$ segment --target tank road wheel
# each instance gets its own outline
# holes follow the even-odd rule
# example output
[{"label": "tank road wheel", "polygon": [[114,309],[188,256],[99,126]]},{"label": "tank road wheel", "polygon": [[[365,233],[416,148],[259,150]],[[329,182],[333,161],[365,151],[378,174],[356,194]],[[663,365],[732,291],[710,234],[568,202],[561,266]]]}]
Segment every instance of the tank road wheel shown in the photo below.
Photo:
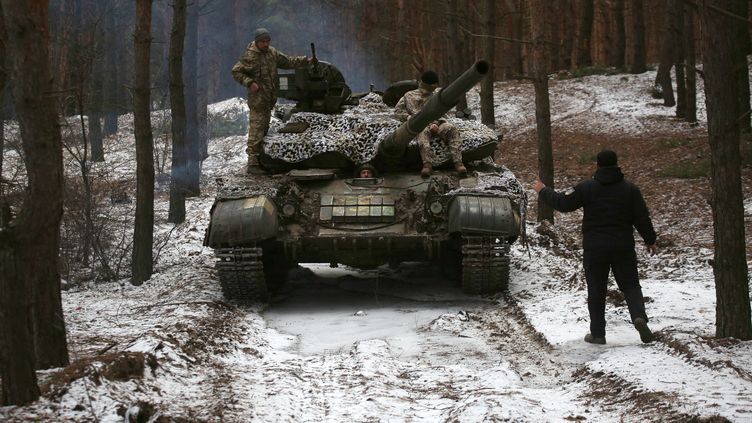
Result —
[{"label": "tank road wheel", "polygon": [[507,242],[500,238],[484,236],[473,237],[469,236],[463,236],[462,255],[462,286],[464,291],[469,294],[489,294],[498,292],[508,289],[510,260],[509,256],[510,246]]},{"label": "tank road wheel", "polygon": [[268,298],[268,291],[264,273],[261,248],[229,248],[216,251],[217,260],[216,266],[223,293],[226,299],[245,304],[256,302],[266,302]]}]

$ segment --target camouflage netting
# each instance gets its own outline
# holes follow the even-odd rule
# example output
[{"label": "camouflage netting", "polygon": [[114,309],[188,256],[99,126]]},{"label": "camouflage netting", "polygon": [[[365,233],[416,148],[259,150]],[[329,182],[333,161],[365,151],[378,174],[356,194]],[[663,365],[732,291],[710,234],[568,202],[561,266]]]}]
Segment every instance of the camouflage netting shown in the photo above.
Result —
[{"label": "camouflage netting", "polygon": [[244,173],[240,174],[235,174],[225,175],[216,179],[218,191],[217,197],[223,199],[234,199],[245,198],[257,195],[264,195],[270,198],[276,197],[279,191],[280,187],[284,185],[286,181],[278,178],[274,178],[268,175],[256,175],[250,176]]},{"label": "camouflage netting", "polygon": [[[377,152],[378,146],[382,139],[399,127],[401,123],[392,116],[393,109],[384,104],[378,94],[370,93],[360,100],[360,105],[348,109],[341,115],[329,115],[305,112],[293,114],[288,122],[307,122],[310,126],[303,133],[281,133],[277,131],[286,124],[278,121],[273,122],[269,132],[264,140],[265,153],[271,157],[290,163],[296,163],[319,154],[331,152],[341,153],[357,164],[367,163],[373,159]],[[462,140],[462,151],[469,151],[489,142],[495,142],[497,138],[495,132],[479,122],[459,119],[452,117],[447,120],[459,129]],[[452,159],[443,141],[435,137],[430,141],[436,159],[434,164],[438,165]],[[416,140],[409,143],[417,148]]]}]

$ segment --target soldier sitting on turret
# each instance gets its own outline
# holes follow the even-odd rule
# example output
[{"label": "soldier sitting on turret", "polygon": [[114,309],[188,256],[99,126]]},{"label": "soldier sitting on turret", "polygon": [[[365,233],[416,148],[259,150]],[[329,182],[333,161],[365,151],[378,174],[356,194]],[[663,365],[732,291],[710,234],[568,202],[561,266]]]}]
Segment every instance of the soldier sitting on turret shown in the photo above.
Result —
[{"label": "soldier sitting on turret", "polygon": [[[456,171],[462,176],[468,172],[462,162],[461,145],[461,140],[458,129],[444,119],[439,119],[429,125],[416,136],[423,165],[421,172],[422,177],[426,178],[430,176],[433,170],[432,164],[434,156],[430,147],[430,139],[432,135],[436,135],[448,145]],[[411,117],[418,113],[431,97],[438,86],[438,75],[433,71],[428,70],[422,74],[419,84],[419,88],[405,93],[395,107],[394,116],[401,121],[406,121]]]}]

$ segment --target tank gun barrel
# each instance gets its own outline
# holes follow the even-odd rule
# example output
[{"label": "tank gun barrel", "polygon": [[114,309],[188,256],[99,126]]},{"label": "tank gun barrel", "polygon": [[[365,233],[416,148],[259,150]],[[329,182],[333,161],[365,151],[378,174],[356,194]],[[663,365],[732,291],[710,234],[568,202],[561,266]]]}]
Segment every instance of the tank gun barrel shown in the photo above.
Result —
[{"label": "tank gun barrel", "polygon": [[440,118],[459,102],[460,98],[487,74],[491,66],[486,60],[479,60],[468,69],[459,77],[450,84],[431,97],[420,111],[383,139],[379,146],[379,153],[389,162],[398,161],[402,156],[409,142],[432,122]]}]

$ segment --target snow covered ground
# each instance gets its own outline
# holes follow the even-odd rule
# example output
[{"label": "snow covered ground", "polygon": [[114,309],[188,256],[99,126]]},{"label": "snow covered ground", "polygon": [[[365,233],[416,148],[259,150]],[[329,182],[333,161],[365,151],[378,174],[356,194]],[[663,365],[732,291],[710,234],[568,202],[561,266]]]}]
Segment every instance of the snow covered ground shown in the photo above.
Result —
[{"label": "snow covered ground", "polygon": [[[267,307],[238,307],[223,300],[213,267],[213,252],[201,245],[215,191],[214,177],[239,171],[244,163],[244,136],[228,136],[210,140],[210,158],[203,163],[202,197],[187,200],[187,221],[175,228],[167,223],[167,195],[156,196],[157,235],[171,233],[151,280],[136,288],[126,281],[81,283],[64,292],[63,298],[73,366],[39,372],[45,396],[30,407],[0,407],[0,421],[95,421],[99,422],[140,421],[303,421],[310,422],[395,421],[593,421],[752,421],[752,342],[714,339],[715,296],[710,249],[696,239],[712,239],[712,227],[696,225],[709,219],[707,207],[697,207],[695,219],[676,220],[661,208],[653,216],[660,233],[673,241],[652,257],[638,249],[643,289],[657,342],[643,345],[614,286],[608,297],[606,347],[582,342],[588,327],[585,284],[580,262],[577,213],[558,219],[555,227],[528,222],[529,243],[513,245],[510,293],[489,298],[469,296],[424,263],[404,263],[394,270],[385,267],[367,271],[313,264],[295,269],[289,282]],[[639,137],[670,133],[693,136],[704,129],[704,111],[699,129],[673,120],[673,110],[662,107],[646,94],[656,74],[651,72],[641,75],[595,76],[551,83],[553,123],[558,130]],[[497,121],[508,143],[518,142],[535,129],[532,86],[513,82],[496,83]],[[124,178],[133,178],[133,137],[123,116],[124,131],[106,141],[107,167]],[[213,106],[213,113],[225,113],[244,104],[231,101]],[[744,200],[746,220],[752,219],[749,196]],[[477,109],[477,95],[470,95],[470,104]]]}]

